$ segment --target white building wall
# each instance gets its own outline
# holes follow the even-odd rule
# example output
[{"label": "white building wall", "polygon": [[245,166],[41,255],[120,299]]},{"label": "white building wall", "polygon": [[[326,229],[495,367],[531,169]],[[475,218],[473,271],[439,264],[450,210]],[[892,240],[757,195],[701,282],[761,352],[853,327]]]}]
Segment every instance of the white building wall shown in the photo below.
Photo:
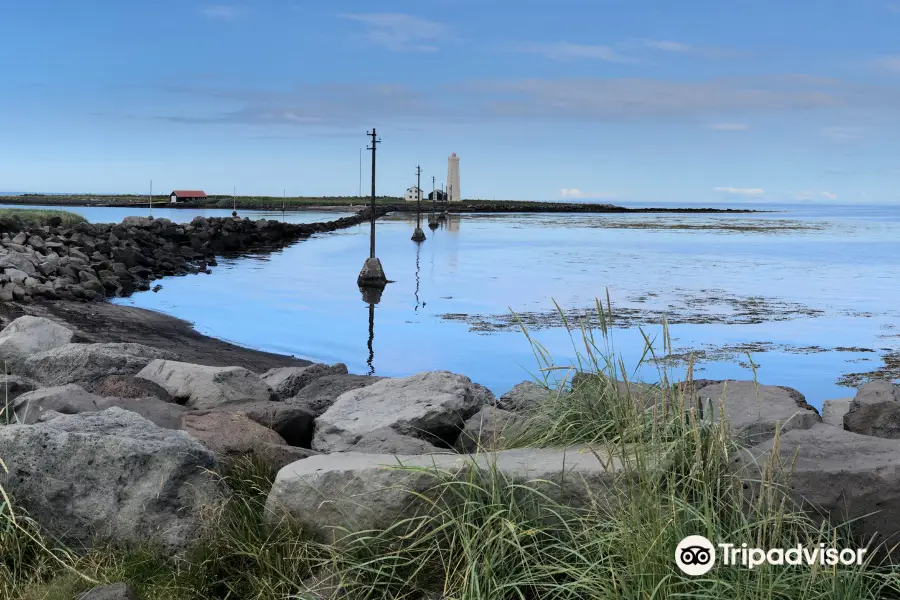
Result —
[{"label": "white building wall", "polygon": [[459,158],[454,152],[448,160],[448,174],[447,178],[448,186],[448,199],[452,202],[457,202],[461,200],[460,187]]},{"label": "white building wall", "polygon": [[415,186],[413,186],[407,190],[404,196],[404,200],[408,202],[416,202],[418,198],[418,200],[424,200],[424,193]]}]

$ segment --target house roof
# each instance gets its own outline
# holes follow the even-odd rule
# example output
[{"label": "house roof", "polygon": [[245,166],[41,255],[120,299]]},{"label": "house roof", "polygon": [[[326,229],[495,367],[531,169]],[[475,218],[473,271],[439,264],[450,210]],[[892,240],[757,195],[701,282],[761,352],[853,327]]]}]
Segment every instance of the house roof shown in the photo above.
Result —
[{"label": "house roof", "polygon": [[171,194],[182,197],[206,197],[206,193],[201,190],[174,190]]}]

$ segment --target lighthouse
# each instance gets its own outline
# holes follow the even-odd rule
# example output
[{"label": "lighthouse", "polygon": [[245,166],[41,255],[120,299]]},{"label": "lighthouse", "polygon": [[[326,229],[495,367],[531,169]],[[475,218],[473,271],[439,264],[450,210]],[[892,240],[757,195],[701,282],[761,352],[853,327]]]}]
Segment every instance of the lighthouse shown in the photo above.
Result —
[{"label": "lighthouse", "polygon": [[448,158],[448,174],[447,178],[448,186],[448,200],[452,202],[457,202],[461,200],[460,187],[459,162],[459,157],[454,153]]}]

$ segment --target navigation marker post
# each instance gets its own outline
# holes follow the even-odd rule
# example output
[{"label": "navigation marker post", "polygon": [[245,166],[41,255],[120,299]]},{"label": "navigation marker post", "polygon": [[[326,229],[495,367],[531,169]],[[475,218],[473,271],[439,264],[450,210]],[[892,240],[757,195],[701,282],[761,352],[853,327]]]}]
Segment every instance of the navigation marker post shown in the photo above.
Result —
[{"label": "navigation marker post", "polygon": [[422,194],[420,184],[421,186],[421,167],[417,165],[417,184],[416,188],[417,204],[417,224],[411,239],[415,242],[420,242],[425,241],[426,237],[421,227],[421,204]]},{"label": "navigation marker post", "polygon": [[360,288],[384,288],[387,282],[380,260],[375,256],[375,237],[376,203],[375,179],[376,175],[376,158],[377,144],[382,142],[376,135],[376,131],[374,127],[371,132],[366,132],[372,139],[371,145],[368,149],[372,151],[372,164],[370,222],[370,255],[359,274],[357,283]]}]

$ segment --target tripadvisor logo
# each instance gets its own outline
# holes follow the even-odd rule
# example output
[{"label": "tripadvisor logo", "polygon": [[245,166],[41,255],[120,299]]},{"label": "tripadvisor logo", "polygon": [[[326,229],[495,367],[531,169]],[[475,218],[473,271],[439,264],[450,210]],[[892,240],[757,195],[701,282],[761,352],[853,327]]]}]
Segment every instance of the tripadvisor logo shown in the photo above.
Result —
[{"label": "tripadvisor logo", "polygon": [[711,570],[715,564],[716,551],[714,546],[706,537],[694,535],[685,538],[676,546],[675,560],[678,567],[687,575],[696,576],[705,574]]},{"label": "tripadvisor logo", "polygon": [[777,548],[766,550],[758,548],[751,548],[745,543],[739,546],[731,543],[720,543],[715,545],[703,536],[692,535],[685,538],[677,545],[675,552],[675,561],[680,570],[687,575],[696,576],[707,574],[715,565],[717,553],[716,548],[720,550],[721,564],[725,566],[741,566],[751,570],[761,565],[805,565],[835,566],[839,564],[846,566],[863,564],[866,548],[855,549],[847,548],[842,549],[826,548],[824,542],[808,548],[800,544],[789,549]]}]

